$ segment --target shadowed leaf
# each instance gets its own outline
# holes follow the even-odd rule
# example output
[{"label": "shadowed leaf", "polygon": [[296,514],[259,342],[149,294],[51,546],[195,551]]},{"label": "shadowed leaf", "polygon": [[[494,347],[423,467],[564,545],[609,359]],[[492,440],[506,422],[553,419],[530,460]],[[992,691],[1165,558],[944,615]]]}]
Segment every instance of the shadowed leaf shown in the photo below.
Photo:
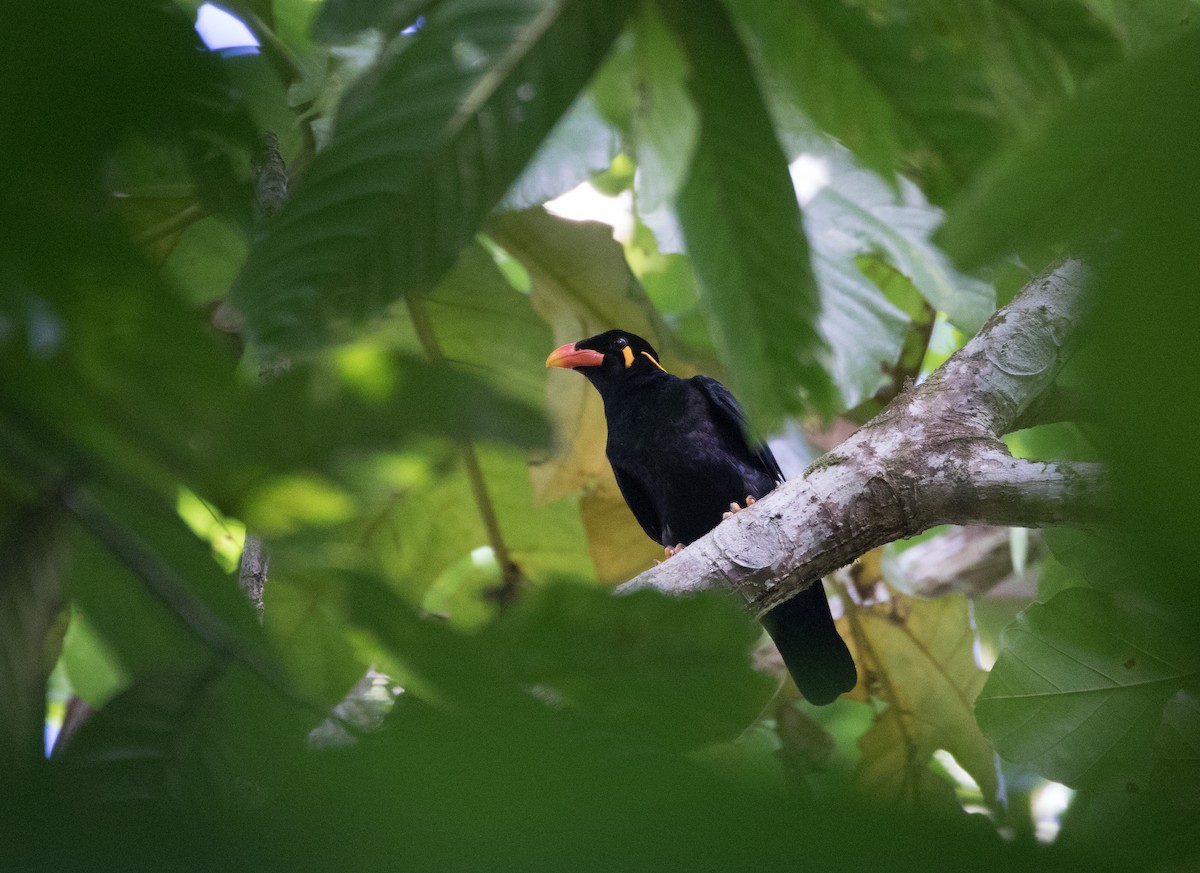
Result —
[{"label": "shadowed leaf", "polygon": [[1178,629],[1158,615],[1137,606],[1132,600],[1077,586],[1061,592],[1047,603],[1030,606],[1002,635],[1002,652],[975,706],[979,723],[1005,758],[1032,766],[1048,777],[1075,787],[1123,789],[1144,781],[1149,771],[1152,739],[1163,717],[1163,705],[1184,683],[1200,674],[1200,663]]},{"label": "shadowed leaf", "polygon": [[422,28],[397,50],[390,53],[344,97],[331,144],[319,154],[251,254],[233,293],[253,340],[269,349],[306,347],[324,341],[332,322],[373,312],[403,294],[428,290],[452,264],[486,214],[499,200],[598,65],[624,22],[626,7],[622,1],[553,3],[542,0],[451,0],[430,8]]}]

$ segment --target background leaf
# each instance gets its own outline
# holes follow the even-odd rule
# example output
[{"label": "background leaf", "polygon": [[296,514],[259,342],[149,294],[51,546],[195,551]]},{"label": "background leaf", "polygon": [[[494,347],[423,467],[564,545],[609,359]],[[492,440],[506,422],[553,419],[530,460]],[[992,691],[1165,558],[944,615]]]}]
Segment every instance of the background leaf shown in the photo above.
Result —
[{"label": "background leaf", "polygon": [[857,153],[867,166],[887,179],[906,161],[915,163],[933,200],[943,200],[984,160],[996,141],[998,117],[976,58],[953,55],[932,29],[912,27],[900,5],[865,7],[832,0],[801,4],[774,4],[757,0],[730,2],[763,47],[764,57],[815,121]]},{"label": "background leaf", "polygon": [[0,763],[6,772],[20,777],[40,760],[44,753],[44,731],[46,682],[58,658],[65,629],[65,577],[70,554],[63,517],[53,506],[20,505],[7,501],[0,552],[4,556],[0,578]]},{"label": "background leaf", "polygon": [[601,60],[624,20],[624,4],[570,2],[559,5],[529,0],[452,0],[431,8],[421,29],[401,49],[390,54],[342,100],[335,136],[314,161],[261,242],[254,246],[234,293],[252,336],[267,348],[300,348],[327,337],[330,324],[347,313],[363,315],[406,293],[428,290],[448,268],[486,214],[498,201]]},{"label": "background leaf", "polygon": [[1200,664],[1172,624],[1131,600],[1084,588],[1067,588],[1045,604],[1030,606],[1004,634],[1004,649],[975,707],[980,724],[1005,758],[1033,764],[1049,776],[1072,786],[1097,787],[1136,785],[1145,780],[1150,764],[1150,742],[1161,721],[1164,702],[1200,670]]},{"label": "background leaf", "polygon": [[944,803],[951,795],[950,786],[928,770],[934,751],[944,748],[975,779],[988,803],[998,802],[999,786],[994,751],[976,724],[971,708],[987,676],[974,659],[975,635],[966,600],[956,595],[928,601],[907,598],[893,592],[889,603],[853,608],[846,619],[862,677],[867,675],[890,705],[860,741],[862,755],[855,779],[873,795],[883,794],[896,803],[917,806],[931,801]]},{"label": "background leaf", "polygon": [[700,114],[700,133],[688,177],[677,199],[679,216],[717,344],[730,368],[731,386],[753,423],[760,427],[777,424],[782,414],[807,408],[829,415],[834,403],[830,381],[822,366],[825,349],[815,326],[817,294],[797,203],[786,184],[786,162],[747,57],[730,19],[715,0],[687,8],[675,3],[663,5],[666,18],[680,40],[692,70],[689,87]]}]

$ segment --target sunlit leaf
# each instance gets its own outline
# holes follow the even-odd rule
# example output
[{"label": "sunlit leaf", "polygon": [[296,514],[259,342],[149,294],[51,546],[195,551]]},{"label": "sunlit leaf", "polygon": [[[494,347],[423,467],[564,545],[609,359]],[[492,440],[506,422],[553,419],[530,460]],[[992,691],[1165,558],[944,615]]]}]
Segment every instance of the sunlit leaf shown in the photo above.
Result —
[{"label": "sunlit leaf", "polygon": [[619,40],[611,56],[590,87],[601,111],[624,135],[625,149],[637,166],[634,185],[639,212],[650,213],[671,203],[685,179],[699,132],[697,110],[686,88],[689,66],[680,46],[654,3],[642,3],[628,33]]},{"label": "sunlit leaf", "polygon": [[331,706],[341,700],[369,666],[358,654],[348,638],[340,597],[319,574],[305,573],[301,568],[289,572],[277,562],[264,589],[264,628],[274,651],[299,686],[307,690],[312,698]]},{"label": "sunlit leaf", "polygon": [[[848,270],[847,258],[860,254],[877,254],[906,276],[933,307],[944,312],[955,326],[969,335],[979,329],[995,307],[995,291],[989,284],[957,271],[930,239],[941,221],[941,212],[930,205],[916,187],[903,181],[898,193],[870,172],[855,167],[842,150],[831,149],[823,156],[829,165],[829,180],[805,206],[805,224],[818,258],[837,259]],[[839,302],[834,295],[823,295],[828,307],[837,310]]]},{"label": "sunlit leaf", "polygon": [[498,208],[502,210],[516,210],[539,205],[572,189],[579,184],[608,169],[620,150],[617,133],[605,123],[589,93],[585,92],[577,100],[549,134],[520,175],[506,193]]},{"label": "sunlit leaf", "polygon": [[63,643],[63,649],[60,664],[69,681],[72,692],[93,708],[98,708],[108,701],[114,694],[129,684],[129,674],[124,670],[111,648],[91,626],[86,616],[76,607],[71,613],[69,625]]}]

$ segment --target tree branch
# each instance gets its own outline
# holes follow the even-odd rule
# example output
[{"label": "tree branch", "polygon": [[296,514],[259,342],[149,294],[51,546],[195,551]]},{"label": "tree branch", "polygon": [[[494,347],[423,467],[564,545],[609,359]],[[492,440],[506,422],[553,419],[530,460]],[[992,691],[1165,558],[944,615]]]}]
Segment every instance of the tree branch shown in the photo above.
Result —
[{"label": "tree branch", "polygon": [[996,313],[972,340],[921,384],[903,393],[846,441],[816,461],[802,477],[788,481],[753,506],[727,520],[678,555],[628,582],[621,591],[651,587],[675,594],[722,586],[737,590],[757,616],[873,548],[943,523],[1039,526],[1085,524],[1102,519],[1108,508],[1107,472],[1097,464],[1033,462],[1012,458],[1000,440],[1050,386],[1074,347],[1074,328],[1083,318],[1088,268],[1080,261],[1066,259],[1029,284],[1017,298]]},{"label": "tree branch", "polygon": [[[1029,569],[1019,575],[1014,565],[1010,531],[1007,527],[989,526],[958,526],[903,551],[896,559],[894,571],[899,577],[896,581],[903,592],[926,598],[957,592],[970,597],[979,597],[1019,576],[1029,576]],[[1031,565],[1041,560],[1047,552],[1044,539],[1037,530],[1029,531],[1027,560]]]}]

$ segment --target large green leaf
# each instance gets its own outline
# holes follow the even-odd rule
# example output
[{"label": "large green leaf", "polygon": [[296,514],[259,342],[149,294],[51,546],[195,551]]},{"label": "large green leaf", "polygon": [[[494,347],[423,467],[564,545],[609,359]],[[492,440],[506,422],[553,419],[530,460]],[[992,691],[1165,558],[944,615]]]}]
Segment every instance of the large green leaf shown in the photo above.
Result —
[{"label": "large green leaf", "polygon": [[519,685],[539,688],[557,704],[626,731],[652,737],[666,745],[686,748],[734,738],[756,719],[773,693],[773,681],[753,671],[747,654],[760,635],[759,627],[737,610],[735,603],[717,594],[683,601],[645,592],[620,598],[601,591],[561,585],[551,587],[524,601],[485,635],[482,641],[510,654],[500,660]]},{"label": "large green leaf", "polygon": [[383,60],[344,97],[332,142],[315,160],[251,253],[234,295],[255,341],[268,348],[296,348],[325,340],[332,321],[374,310],[405,293],[428,290],[449,267],[489,210],[495,205],[591,75],[624,23],[626,3],[534,0],[450,0],[431,7],[422,28]]},{"label": "large green leaf", "polygon": [[620,151],[619,135],[602,118],[590,93],[585,91],[576,101],[543,142],[525,168],[506,193],[497,209],[512,210],[539,205],[568,191],[585,181],[608,169]]},{"label": "large green leaf", "polygon": [[977,702],[975,711],[981,727],[1005,758],[1031,766],[1046,777],[1077,787],[1101,788],[1143,784],[1149,771],[1152,741],[1162,719],[1163,704],[1185,683],[1200,674],[1200,663],[1184,632],[1155,612],[1138,605],[1136,601],[1077,586],[1062,591],[1047,603],[1030,606],[1002,635],[1002,652]]},{"label": "large green leaf", "polygon": [[1023,247],[1081,240],[1161,216],[1168,225],[1174,220],[1170,214],[1179,210],[1186,218],[1198,183],[1191,145],[1200,133],[1200,109],[1192,98],[1200,86],[1200,30],[1192,28],[1171,41],[1111,69],[1094,87],[1042,124],[1033,136],[1005,151],[951,208],[939,241],[963,264],[975,265]]},{"label": "large green leaf", "polygon": [[84,802],[111,804],[124,809],[176,804],[187,800],[213,803],[220,778],[210,751],[203,749],[201,710],[212,683],[221,677],[221,670],[214,665],[206,670],[165,670],[145,676],[112,699],[103,709],[91,716],[67,746],[65,753],[56,759],[56,774],[72,781]]},{"label": "large green leaf", "polygon": [[[995,309],[995,291],[988,283],[957,271],[930,239],[941,220],[941,212],[929,204],[914,185],[901,181],[898,194],[869,171],[856,168],[839,149],[832,149],[826,156],[831,178],[805,206],[805,223],[814,249],[823,258],[835,258],[845,263],[856,255],[878,254],[906,277],[932,306],[946,313],[951,323],[969,335],[978,330]],[[837,300],[825,295],[822,302],[837,309]]]},{"label": "large green leaf", "polygon": [[1096,71],[1121,58],[1121,46],[1117,33],[1080,0],[989,0],[970,4],[920,3],[916,21],[923,30],[944,34],[944,42],[955,49],[958,63],[969,63],[983,75],[990,89],[992,103],[1010,130],[1023,130],[1044,108],[1074,94]]},{"label": "large green leaf", "polygon": [[868,8],[838,0],[818,0],[802,3],[775,3],[768,0],[730,0],[729,5],[760,42],[767,64],[779,73],[814,121],[854,150],[868,166],[890,179],[904,160],[916,162],[928,193],[939,201],[963,182],[996,145],[997,113],[977,58],[955,57],[934,31],[912,26],[898,6]]},{"label": "large green leaf", "polygon": [[809,409],[830,415],[835,405],[822,341],[816,327],[818,297],[800,215],[784,156],[745,50],[725,10],[714,0],[697,4],[667,3],[662,7],[684,50],[691,68],[689,88],[700,114],[700,131],[690,171],[677,199],[679,216],[717,344],[730,371],[732,387],[756,427],[776,425],[784,413]]},{"label": "large green leaf", "polygon": [[22,774],[43,757],[46,682],[61,649],[63,612],[66,599],[64,580],[70,555],[63,516],[54,505],[10,505],[5,507],[3,532],[0,536],[0,765],[7,774]]},{"label": "large green leaf", "polygon": [[[100,286],[62,286],[52,295],[16,295],[0,300],[0,310],[19,339],[0,346],[0,362],[8,376],[0,387],[0,409],[11,426],[44,449],[54,449],[62,466],[93,464],[97,458],[173,497],[177,481],[228,510],[241,507],[248,492],[277,473],[308,469],[330,474],[343,458],[356,452],[391,449],[415,435],[478,436],[527,444],[543,443],[546,431],[536,411],[541,390],[526,391],[522,399],[506,398],[474,376],[376,346],[333,352],[328,358],[293,367],[286,375],[268,382],[246,380],[200,318],[154,282],[138,265],[129,264]],[[531,364],[528,368],[539,379],[540,368]],[[539,342],[531,341],[535,361]]]}]

